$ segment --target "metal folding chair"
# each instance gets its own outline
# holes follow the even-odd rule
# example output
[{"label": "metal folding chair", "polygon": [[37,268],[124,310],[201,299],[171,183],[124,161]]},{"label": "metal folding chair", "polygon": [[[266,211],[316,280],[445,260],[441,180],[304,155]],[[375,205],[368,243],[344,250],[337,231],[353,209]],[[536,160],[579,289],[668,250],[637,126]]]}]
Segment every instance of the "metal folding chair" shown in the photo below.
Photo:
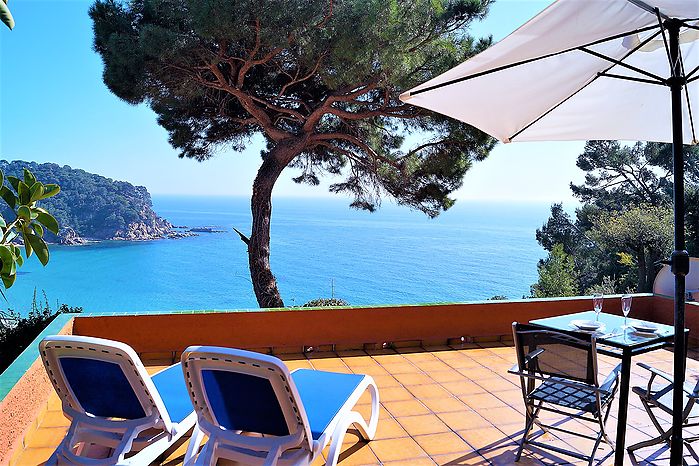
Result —
[{"label": "metal folding chair", "polygon": [[[603,440],[613,448],[613,444],[604,428],[611,409],[612,401],[619,385],[620,364],[613,369],[602,384],[598,384],[598,368],[595,336],[590,333],[555,331],[532,325],[516,323],[512,324],[518,362],[508,372],[519,376],[526,412],[524,433],[517,452],[516,461],[520,459],[523,449],[528,445],[562,454],[593,463],[597,449]],[[589,456],[554,445],[537,441],[538,437],[549,430],[567,433],[594,441],[594,446]],[[598,425],[599,431],[596,437],[561,427],[562,423],[546,424],[539,417],[542,412],[549,412],[561,415],[565,420],[576,419]],[[535,424],[544,431],[540,434],[529,436]]]},{"label": "metal folding chair", "polygon": [[[660,434],[655,438],[632,445],[627,448],[629,452],[648,447],[661,444],[669,445],[672,432],[671,420],[672,412],[674,382],[672,375],[666,373],[644,363],[638,363],[638,366],[651,373],[646,387],[638,386],[632,388],[633,392],[638,395],[653,424]],[[683,421],[685,429],[699,426],[699,380],[693,388],[689,383],[683,385],[684,395]],[[683,439],[688,450],[699,464],[699,454],[692,448],[691,443],[699,439],[699,435],[683,435]],[[662,412],[669,416],[664,427],[657,415]],[[655,384],[658,379],[662,384]]]}]

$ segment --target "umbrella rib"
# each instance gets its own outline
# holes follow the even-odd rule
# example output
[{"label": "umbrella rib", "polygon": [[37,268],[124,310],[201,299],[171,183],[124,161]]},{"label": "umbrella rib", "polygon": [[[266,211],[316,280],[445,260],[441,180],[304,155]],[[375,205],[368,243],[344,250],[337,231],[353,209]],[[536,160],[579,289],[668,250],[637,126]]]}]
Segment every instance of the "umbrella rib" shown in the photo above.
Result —
[{"label": "umbrella rib", "polygon": [[[632,53],[639,49],[637,48],[633,49],[632,51],[620,60],[617,60],[597,52],[591,50],[584,47],[580,47],[579,50],[594,56],[608,61],[616,65],[626,68],[654,79],[660,84],[664,84],[666,82],[663,78],[639,68],[622,62],[622,60],[626,59]],[[649,38],[653,38],[658,35],[656,34]],[[648,41],[644,41],[643,46]]]},{"label": "umbrella rib", "polygon": [[[618,64],[625,65],[619,61],[614,60],[613,64],[603,71],[598,73],[592,79],[554,106],[535,119],[512,135],[508,140],[510,143],[515,138],[559,107],[573,97],[586,88]],[[657,31],[656,33],[651,35],[627,53],[621,60],[624,60],[644,46],[658,35],[661,31]],[[608,59],[610,58],[600,54],[602,58]],[[659,83],[653,82],[656,84],[664,83],[664,80]]]},{"label": "umbrella rib", "polygon": [[698,70],[699,72],[699,65],[693,69],[690,73],[685,76],[688,79],[692,77]]},{"label": "umbrella rib", "polygon": [[661,18],[661,13],[657,7],[655,10],[663,41],[666,53],[668,60],[668,62],[670,65],[671,72],[674,76],[674,68],[672,65],[672,60],[669,47],[668,41],[666,35],[665,28]]},{"label": "umbrella rib", "polygon": [[620,75],[616,74],[603,72],[599,72],[598,75],[602,77],[606,77],[625,80],[643,83],[649,84],[660,85],[667,85],[663,82],[658,82],[657,80],[645,79],[636,77]]},{"label": "umbrella rib", "polygon": [[665,19],[669,19],[668,15],[662,14],[661,14],[657,8],[652,7],[646,3],[640,0],[628,0],[629,2],[638,7],[650,13],[655,15],[656,13],[659,15],[663,15],[661,16]]},{"label": "umbrella rib", "polygon": [[[408,97],[462,82],[511,68],[560,55],[580,49],[581,45],[557,52],[512,63],[469,75],[454,79],[430,86],[425,87],[408,93]],[[619,39],[631,35],[656,29],[660,26],[655,25],[648,26],[627,32],[618,34],[583,45],[582,47],[587,47],[596,45],[613,40]]]},{"label": "umbrella rib", "polygon": [[[687,84],[685,81],[684,89],[687,102],[688,114],[689,118],[690,128],[692,132],[692,141],[697,141],[694,122],[693,118],[692,105],[688,88]],[[684,58],[683,60],[681,49],[679,49],[678,52],[680,64],[681,71],[684,76],[686,81],[686,76],[684,68]]]}]

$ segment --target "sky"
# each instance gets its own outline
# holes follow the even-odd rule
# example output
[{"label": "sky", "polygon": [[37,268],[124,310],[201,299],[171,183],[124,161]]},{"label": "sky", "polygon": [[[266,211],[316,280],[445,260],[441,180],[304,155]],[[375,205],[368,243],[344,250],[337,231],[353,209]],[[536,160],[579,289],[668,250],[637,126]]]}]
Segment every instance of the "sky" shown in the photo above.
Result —
[{"label": "sky", "polygon": [[[91,22],[87,14],[91,2],[82,0],[16,0],[9,2],[17,25],[13,31],[0,26],[0,159],[16,159],[63,164],[146,187],[153,194],[220,195],[249,195],[258,164],[262,141],[259,137],[242,153],[223,150],[210,160],[203,162],[177,158],[177,152],[167,143],[167,134],[157,123],[155,114],[145,105],[133,106],[120,100],[109,91],[102,81],[102,62],[93,50]],[[571,181],[579,182],[584,176],[575,165],[576,156],[582,152],[583,142],[529,143],[498,144],[486,161],[475,164],[465,177],[463,187],[454,194],[457,199],[467,200],[573,202],[569,187]],[[497,42],[550,4],[551,0],[497,0],[485,21],[472,24],[470,31],[475,36],[492,35]],[[318,188],[293,184],[294,170],[286,170],[275,188],[275,196],[292,197],[334,196],[327,191],[327,179]]]}]

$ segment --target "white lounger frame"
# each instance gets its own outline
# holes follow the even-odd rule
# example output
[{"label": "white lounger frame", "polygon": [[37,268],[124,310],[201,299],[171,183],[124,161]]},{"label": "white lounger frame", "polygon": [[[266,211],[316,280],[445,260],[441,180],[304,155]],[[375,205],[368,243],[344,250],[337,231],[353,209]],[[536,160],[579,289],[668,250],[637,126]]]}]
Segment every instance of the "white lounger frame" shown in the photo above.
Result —
[{"label": "white lounger frame", "polygon": [[[172,422],[160,396],[145,368],[133,349],[126,344],[104,339],[79,336],[49,336],[40,343],[40,354],[47,373],[62,403],[63,412],[71,421],[68,432],[45,465],[65,464],[95,466],[134,465],[148,465],[164,453],[196,424],[196,416],[194,411],[179,423]],[[133,420],[118,420],[96,417],[86,413],[67,384],[59,362],[59,357],[77,357],[115,363],[121,367],[147,417]],[[114,450],[108,458],[91,458],[79,455],[91,442]],[[126,458],[127,453],[133,455]]]},{"label": "white lounger frame", "polygon": [[[238,461],[246,465],[275,466],[294,466],[309,465],[330,444],[326,465],[333,466],[337,464],[344,436],[351,425],[355,425],[364,439],[371,440],[375,436],[379,414],[379,398],[377,386],[371,376],[366,375],[317,441],[313,440],[305,410],[301,403],[299,394],[288,369],[282,361],[275,357],[247,351],[227,348],[204,346],[193,346],[186,349],[182,356],[182,365],[197,415],[197,426],[190,442],[187,458],[192,458],[184,465],[213,466],[221,458]],[[227,370],[256,376],[269,380],[278,399],[290,434],[286,436],[255,437],[244,435],[239,431],[230,431],[220,427],[209,407],[209,402],[202,383],[201,372],[208,369]],[[354,408],[359,399],[367,389],[371,395],[371,416],[368,423]],[[210,438],[195,459],[196,451],[204,433]]]}]

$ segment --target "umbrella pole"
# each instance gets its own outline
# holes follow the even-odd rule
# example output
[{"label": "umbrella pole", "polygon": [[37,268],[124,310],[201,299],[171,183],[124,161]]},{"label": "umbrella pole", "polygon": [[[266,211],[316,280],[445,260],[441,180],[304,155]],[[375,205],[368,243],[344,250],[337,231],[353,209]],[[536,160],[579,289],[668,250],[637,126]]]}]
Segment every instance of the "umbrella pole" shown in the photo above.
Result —
[{"label": "umbrella pole", "polygon": [[682,92],[686,80],[682,72],[679,44],[681,21],[670,19],[665,22],[669,37],[669,51],[672,76],[668,81],[670,86],[672,107],[673,158],[674,246],[671,262],[672,272],[675,276],[674,319],[675,330],[674,339],[674,368],[673,419],[671,443],[671,466],[679,466],[683,465],[683,441],[682,436],[684,399],[683,398],[683,387],[685,376],[686,353],[685,324],[685,277],[689,271],[689,256],[685,248],[685,234],[684,219],[685,215],[683,137],[682,111]]}]

